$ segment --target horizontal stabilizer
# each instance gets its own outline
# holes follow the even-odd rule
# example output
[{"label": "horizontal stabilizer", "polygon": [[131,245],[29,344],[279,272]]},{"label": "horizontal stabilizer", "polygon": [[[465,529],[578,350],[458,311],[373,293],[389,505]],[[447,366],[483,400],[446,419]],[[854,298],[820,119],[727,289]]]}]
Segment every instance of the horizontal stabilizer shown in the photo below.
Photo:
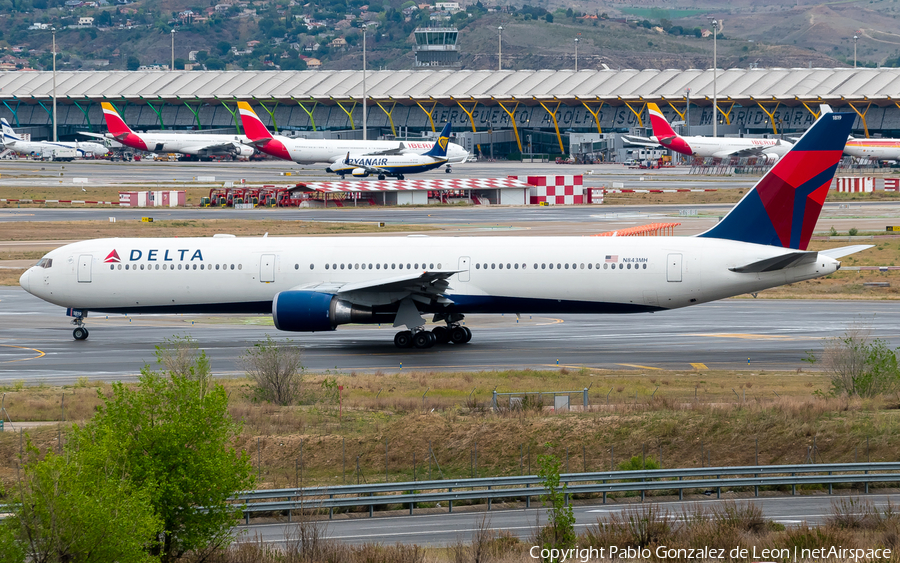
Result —
[{"label": "horizontal stabilizer", "polygon": [[835,259],[868,249],[873,247],[875,245],[854,245],[835,248],[819,251],[819,253],[830,258]]},{"label": "horizontal stabilizer", "polygon": [[818,254],[817,252],[792,252],[748,264],[740,267],[730,268],[731,271],[742,273],[756,273],[767,272],[784,269],[790,267],[811,263],[816,261]]}]

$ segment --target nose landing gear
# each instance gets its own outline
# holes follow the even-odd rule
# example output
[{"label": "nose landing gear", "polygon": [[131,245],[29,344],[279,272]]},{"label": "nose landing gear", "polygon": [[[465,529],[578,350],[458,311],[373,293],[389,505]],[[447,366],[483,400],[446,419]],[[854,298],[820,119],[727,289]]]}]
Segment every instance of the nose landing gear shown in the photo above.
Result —
[{"label": "nose landing gear", "polygon": [[76,327],[73,331],[73,336],[75,340],[86,340],[89,335],[89,331],[84,325],[84,319],[86,316],[86,311],[69,309],[67,313],[73,317],[72,323]]}]

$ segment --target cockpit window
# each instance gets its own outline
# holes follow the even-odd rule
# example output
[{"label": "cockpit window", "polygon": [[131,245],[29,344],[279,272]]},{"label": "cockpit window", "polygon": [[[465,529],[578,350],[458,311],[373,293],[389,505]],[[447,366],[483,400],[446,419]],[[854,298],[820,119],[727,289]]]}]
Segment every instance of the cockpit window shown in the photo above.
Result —
[{"label": "cockpit window", "polygon": [[53,267],[52,266],[53,261],[51,258],[47,258],[45,257],[40,260],[36,265],[36,267],[47,268]]}]

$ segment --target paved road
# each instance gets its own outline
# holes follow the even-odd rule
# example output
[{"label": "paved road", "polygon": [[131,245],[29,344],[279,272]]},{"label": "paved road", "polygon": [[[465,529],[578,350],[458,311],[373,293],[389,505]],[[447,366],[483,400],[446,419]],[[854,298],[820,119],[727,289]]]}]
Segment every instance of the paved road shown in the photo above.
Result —
[{"label": "paved road", "polygon": [[691,363],[702,363],[712,369],[746,369],[748,356],[751,368],[791,370],[807,366],[802,360],[808,350],[820,349],[824,338],[843,334],[849,324],[860,319],[873,327],[873,336],[887,340],[893,348],[900,345],[900,302],[851,302],[732,299],[670,312],[634,315],[533,317],[525,315],[517,324],[515,316],[470,316],[466,323],[475,333],[471,343],[464,346],[440,346],[427,350],[398,350],[392,345],[393,328],[344,326],[332,333],[294,334],[276,332],[269,317],[214,317],[181,315],[89,317],[90,339],[75,343],[63,309],[46,303],[17,288],[0,288],[0,318],[7,322],[0,336],[0,384],[22,379],[28,382],[72,383],[79,377],[113,380],[136,374],[142,366],[154,360],[154,345],[176,335],[192,335],[212,359],[213,369],[220,374],[239,373],[238,357],[268,333],[280,340],[289,338],[304,348],[306,366],[315,372],[328,369],[390,372],[401,369],[446,370],[479,370],[553,367],[557,365],[573,367],[691,369]]},{"label": "paved road", "polygon": [[[546,510],[534,509],[495,510],[489,513],[480,511],[404,516],[404,512],[398,511],[392,515],[369,518],[338,519],[321,523],[328,537],[351,544],[374,543],[393,543],[416,544],[423,546],[441,546],[470,541],[474,532],[479,529],[482,519],[487,517],[487,526],[493,530],[508,530],[527,541],[536,528],[536,523],[546,524]],[[765,518],[790,526],[805,522],[816,524],[824,522],[836,497],[820,496],[801,496],[752,499],[737,502],[752,502],[761,508]],[[578,533],[609,513],[634,510],[636,505],[593,504],[575,506],[574,511]],[[280,543],[290,536],[295,526],[284,524],[264,524],[238,528],[247,537],[258,537],[266,542]],[[670,518],[678,518],[683,510],[699,505],[710,509],[717,500],[702,500],[660,503],[660,508],[668,511]],[[875,494],[863,497],[882,509],[890,502],[896,507],[898,495]]]}]

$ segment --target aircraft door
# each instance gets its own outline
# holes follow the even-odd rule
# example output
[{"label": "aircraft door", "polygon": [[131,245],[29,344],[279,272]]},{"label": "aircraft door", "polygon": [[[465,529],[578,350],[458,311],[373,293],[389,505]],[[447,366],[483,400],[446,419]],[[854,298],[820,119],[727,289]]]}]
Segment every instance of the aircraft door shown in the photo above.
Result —
[{"label": "aircraft door", "polygon": [[470,282],[470,257],[460,257],[459,260],[458,269],[461,270],[458,275],[459,281],[464,282]]},{"label": "aircraft door", "polygon": [[77,279],[79,283],[91,283],[92,255],[80,255],[78,260]]},{"label": "aircraft door", "polygon": [[268,254],[261,256],[260,269],[260,281],[263,283],[273,283],[275,280],[275,255]]},{"label": "aircraft door", "polygon": [[682,262],[683,254],[669,254],[667,258],[667,282],[682,282]]}]

